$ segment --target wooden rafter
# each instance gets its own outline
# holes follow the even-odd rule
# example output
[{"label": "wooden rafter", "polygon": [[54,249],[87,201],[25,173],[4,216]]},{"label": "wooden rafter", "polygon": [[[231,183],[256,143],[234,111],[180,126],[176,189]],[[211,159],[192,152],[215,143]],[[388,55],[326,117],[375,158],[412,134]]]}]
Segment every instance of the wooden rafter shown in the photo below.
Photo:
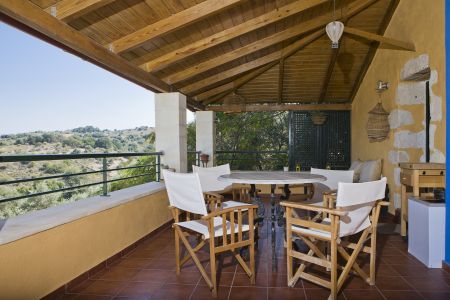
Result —
[{"label": "wooden rafter", "polygon": [[347,27],[347,25],[344,29],[344,32],[348,34],[354,35],[360,37],[373,41],[379,42],[382,44],[384,44],[395,47],[399,49],[410,51],[415,51],[415,47],[413,43],[407,42],[392,38],[384,37],[384,36],[361,30],[355,28]]},{"label": "wooden rafter", "polygon": [[324,34],[324,30],[321,29],[305,37],[282,49],[283,50],[276,51],[267,55],[239,66],[225,71],[196,82],[185,87],[179,90],[185,94],[194,94],[202,90],[211,85],[254,69],[272,62],[277,61],[281,58],[286,58],[290,56],[302,48],[306,46],[320,37]]},{"label": "wooden rafter", "polygon": [[63,0],[50,7],[45,10],[52,15],[58,19],[65,22],[69,22],[81,16],[97,9],[110,3],[115,0]]},{"label": "wooden rafter", "polygon": [[322,111],[333,110],[351,110],[351,104],[345,103],[341,103],[337,104],[241,104],[223,105],[219,105],[207,106],[206,109],[207,110],[219,112],[228,112],[232,113],[245,112],[270,111],[280,111],[301,110],[305,110],[309,111],[318,110]]},{"label": "wooden rafter", "polygon": [[[243,47],[238,48],[224,54],[203,62],[174,74],[169,75],[163,78],[163,80],[170,84],[175,84],[227,63],[258,51],[310,31],[326,25],[332,17],[332,13],[329,13],[301,23],[295,26],[289,28],[283,31],[254,42]],[[365,1],[355,1],[360,5],[355,5],[343,12],[340,18],[345,21],[362,10],[367,7],[368,3],[372,3],[375,1]]]},{"label": "wooden rafter", "polygon": [[37,6],[28,1],[6,0],[0,0],[0,18],[3,20],[9,19],[27,28],[29,32],[39,37],[44,38],[73,53],[123,77],[155,92],[167,92],[171,89],[167,84],[154,76],[133,65],[117,55],[112,53],[99,44],[44,11]]},{"label": "wooden rafter", "polygon": [[279,75],[278,88],[278,103],[280,103],[282,102],[283,92],[283,87],[284,71],[284,67],[285,59],[283,58],[281,58],[279,62],[279,72],[278,77]]},{"label": "wooden rafter", "polygon": [[[227,84],[223,85],[199,95],[196,98],[196,100],[201,101],[202,99],[206,99],[202,104],[210,104],[218,101],[222,99],[232,92],[234,92],[242,86],[253,79],[264,73],[270,69],[278,63],[275,61],[257,69],[249,73],[238,78]],[[219,92],[221,94],[217,97],[216,97]]]},{"label": "wooden rafter", "polygon": [[[379,45],[379,42],[372,42],[371,48],[366,56],[363,66],[360,71],[358,75],[350,95],[350,101],[353,102],[357,92],[374,57]],[[380,26],[379,35],[383,35],[400,1],[401,0],[392,0],[387,11],[385,16]]]},{"label": "wooden rafter", "polygon": [[[278,9],[249,20],[236,26],[232,27],[190,44],[152,60],[148,61],[145,55],[137,60],[142,68],[148,72],[152,72],[160,70],[182,59],[210,48],[260,28],[279,21],[293,15],[297,14],[317,5],[327,2],[329,0],[306,0],[298,1],[295,2]],[[142,60],[147,60],[143,63],[141,63]]]},{"label": "wooden rafter", "polygon": [[168,33],[187,25],[205,18],[212,14],[217,13],[242,1],[243,0],[207,0],[180,12],[179,12],[145,27],[119,39],[109,44],[109,49],[117,54],[137,47],[150,40]]}]

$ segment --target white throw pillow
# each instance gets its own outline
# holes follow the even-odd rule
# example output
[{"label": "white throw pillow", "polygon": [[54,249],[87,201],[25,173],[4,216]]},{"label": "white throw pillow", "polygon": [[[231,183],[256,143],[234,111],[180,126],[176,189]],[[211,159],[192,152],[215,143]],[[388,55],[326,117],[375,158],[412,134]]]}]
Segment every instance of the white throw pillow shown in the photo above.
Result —
[{"label": "white throw pillow", "polygon": [[360,172],[360,177],[359,182],[367,182],[372,181],[379,180],[381,176],[381,159],[377,159],[379,160],[375,160],[365,161],[362,166]]},{"label": "white throw pillow", "polygon": [[349,170],[353,170],[354,171],[353,182],[359,182],[360,180],[360,175],[363,164],[363,162],[359,160],[356,160],[352,162],[350,167]]}]

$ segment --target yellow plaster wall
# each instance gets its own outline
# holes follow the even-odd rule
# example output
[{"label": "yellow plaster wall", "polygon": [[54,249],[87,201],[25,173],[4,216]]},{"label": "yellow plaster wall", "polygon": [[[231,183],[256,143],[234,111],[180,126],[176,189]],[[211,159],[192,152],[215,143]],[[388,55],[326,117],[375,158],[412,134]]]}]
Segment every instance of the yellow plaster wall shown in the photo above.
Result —
[{"label": "yellow plaster wall", "polygon": [[0,245],[0,299],[38,299],[46,295],[130,245],[170,220],[167,195],[165,190],[77,220],[4,245]]},{"label": "yellow plaster wall", "polygon": [[[394,168],[397,166],[389,162],[388,152],[394,149],[394,129],[390,133],[388,139],[382,142],[369,143],[366,131],[366,125],[368,117],[368,113],[377,103],[378,97],[374,89],[378,80],[388,81],[391,85],[388,91],[384,92],[382,96],[384,108],[388,111],[398,108],[410,111],[414,119],[414,124],[397,129],[417,132],[424,129],[424,105],[403,105],[398,107],[395,100],[397,87],[400,81],[400,72],[406,62],[423,54],[429,54],[429,65],[432,71],[436,70],[438,74],[437,84],[431,86],[433,93],[442,98],[442,121],[431,123],[437,125],[435,137],[435,148],[445,154],[445,31],[444,0],[409,0],[401,1],[386,31],[385,36],[415,43],[416,52],[382,49],[378,50],[370,67],[357,93],[352,106],[352,160],[357,159],[365,160],[383,158],[383,174],[388,177],[389,185],[391,189],[391,200],[395,193],[400,193],[400,188],[394,184]],[[400,149],[408,152],[411,161],[418,161],[423,154],[422,149]]]}]

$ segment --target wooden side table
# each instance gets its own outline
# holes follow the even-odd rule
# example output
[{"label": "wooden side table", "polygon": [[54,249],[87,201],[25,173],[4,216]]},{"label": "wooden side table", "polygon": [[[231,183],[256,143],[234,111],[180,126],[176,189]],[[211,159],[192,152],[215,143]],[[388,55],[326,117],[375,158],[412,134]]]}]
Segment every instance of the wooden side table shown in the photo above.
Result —
[{"label": "wooden side table", "polygon": [[401,169],[400,177],[401,187],[401,236],[407,236],[408,206],[408,196],[412,195],[416,197],[420,197],[420,188],[445,188],[445,164],[439,163],[400,163],[399,166]]}]

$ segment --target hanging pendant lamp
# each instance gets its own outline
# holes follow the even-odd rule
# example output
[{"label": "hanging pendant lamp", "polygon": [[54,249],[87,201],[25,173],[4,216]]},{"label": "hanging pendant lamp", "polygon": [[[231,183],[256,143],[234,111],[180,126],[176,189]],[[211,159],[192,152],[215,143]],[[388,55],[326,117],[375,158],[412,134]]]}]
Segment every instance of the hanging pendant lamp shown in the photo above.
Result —
[{"label": "hanging pendant lamp", "polygon": [[332,48],[334,49],[339,47],[339,40],[341,37],[343,33],[344,29],[344,25],[341,21],[336,21],[335,14],[335,0],[333,2],[334,6],[333,13],[333,17],[334,21],[327,24],[326,27],[326,32],[328,36],[332,42]]}]

